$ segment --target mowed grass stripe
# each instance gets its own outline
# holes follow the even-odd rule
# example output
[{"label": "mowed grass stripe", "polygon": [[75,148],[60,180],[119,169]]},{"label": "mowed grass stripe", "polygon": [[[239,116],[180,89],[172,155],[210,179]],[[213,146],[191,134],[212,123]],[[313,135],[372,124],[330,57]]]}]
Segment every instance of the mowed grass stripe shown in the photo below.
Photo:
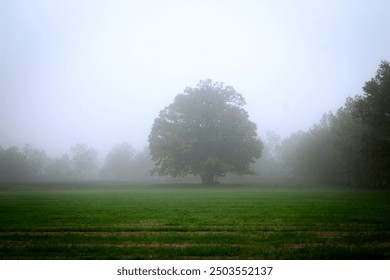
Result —
[{"label": "mowed grass stripe", "polygon": [[234,258],[241,259],[271,258],[277,259],[388,259],[390,234],[389,193],[336,191],[287,188],[277,188],[220,186],[216,188],[143,186],[102,186],[94,188],[45,186],[41,187],[16,187],[0,192],[0,259],[192,259]]}]

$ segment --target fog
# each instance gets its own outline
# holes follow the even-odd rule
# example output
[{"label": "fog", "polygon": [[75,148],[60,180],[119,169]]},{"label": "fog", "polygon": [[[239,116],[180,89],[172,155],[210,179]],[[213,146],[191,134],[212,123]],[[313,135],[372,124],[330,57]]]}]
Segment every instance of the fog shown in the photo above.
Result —
[{"label": "fog", "polygon": [[364,82],[374,75],[380,61],[390,57],[390,5],[389,1],[244,1],[72,1],[19,0],[0,2],[0,145],[6,148],[15,145],[21,147],[26,144],[46,151],[50,156],[59,157],[77,143],[84,143],[97,150],[101,159],[117,144],[128,141],[139,152],[146,146],[151,127],[160,110],[172,102],[175,96],[188,86],[195,87],[201,79],[211,79],[231,85],[245,97],[250,118],[257,124],[260,137],[270,130],[281,136],[287,136],[298,130],[306,130],[321,118],[323,113],[334,110],[343,105],[346,97],[361,93]]}]

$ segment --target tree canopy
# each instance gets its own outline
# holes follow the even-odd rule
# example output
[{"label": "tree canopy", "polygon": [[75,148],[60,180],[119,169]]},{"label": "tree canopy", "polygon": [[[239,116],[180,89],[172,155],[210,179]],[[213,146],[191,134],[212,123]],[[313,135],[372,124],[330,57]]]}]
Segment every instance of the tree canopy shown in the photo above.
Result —
[{"label": "tree canopy", "polygon": [[96,176],[98,168],[98,162],[97,157],[98,153],[95,149],[88,147],[88,145],[79,143],[72,147],[71,146],[72,158],[72,163],[74,168],[74,172],[77,178],[83,178],[88,179],[93,178]]},{"label": "tree canopy", "polygon": [[152,159],[155,163],[155,170],[160,175],[183,176],[191,174],[201,176],[203,184],[214,183],[217,177],[223,176],[227,173],[244,174],[252,174],[251,164],[261,156],[262,143],[257,137],[256,124],[250,121],[248,114],[244,109],[245,101],[243,97],[230,86],[226,86],[222,83],[206,80],[200,82],[196,88],[187,87],[182,94],[177,95],[173,103],[163,109],[155,120],[149,138],[150,148]]},{"label": "tree canopy", "polygon": [[390,185],[390,63],[387,61],[382,61],[374,78],[367,82],[363,88],[365,95],[356,102],[355,116],[367,127],[362,139],[364,146],[362,152],[365,159],[370,165],[370,174],[377,185]]},{"label": "tree canopy", "polygon": [[132,146],[128,142],[124,142],[117,145],[112,148],[112,149],[108,154],[105,159],[104,165],[101,171],[101,175],[106,178],[113,179],[117,179],[122,180],[129,179],[131,175],[131,171],[134,159],[136,152]]},{"label": "tree canopy", "polygon": [[317,182],[357,185],[369,187],[377,187],[390,186],[390,62],[382,61],[374,78],[365,83],[363,90],[365,94],[347,98],[344,107],[339,108],[335,114],[331,113],[325,114],[319,123],[314,126],[310,131],[297,133],[292,135],[283,141],[279,149],[281,153],[281,160],[288,166],[289,172],[292,176],[311,180]]}]

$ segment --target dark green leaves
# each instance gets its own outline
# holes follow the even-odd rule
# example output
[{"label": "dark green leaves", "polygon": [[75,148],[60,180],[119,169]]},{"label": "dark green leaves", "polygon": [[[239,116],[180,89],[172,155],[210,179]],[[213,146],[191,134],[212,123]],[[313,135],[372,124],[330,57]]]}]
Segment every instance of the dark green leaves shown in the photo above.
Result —
[{"label": "dark green leaves", "polygon": [[250,164],[261,155],[262,143],[257,139],[256,126],[253,122],[249,121],[248,114],[242,107],[245,103],[244,98],[231,87],[209,80],[200,82],[196,88],[186,88],[184,93],[177,95],[173,103],[160,112],[159,116],[155,121],[149,139],[152,158],[156,164],[156,171],[161,175],[183,176],[190,174],[211,177],[213,183],[216,176],[224,176],[228,172],[243,174],[251,173]]}]

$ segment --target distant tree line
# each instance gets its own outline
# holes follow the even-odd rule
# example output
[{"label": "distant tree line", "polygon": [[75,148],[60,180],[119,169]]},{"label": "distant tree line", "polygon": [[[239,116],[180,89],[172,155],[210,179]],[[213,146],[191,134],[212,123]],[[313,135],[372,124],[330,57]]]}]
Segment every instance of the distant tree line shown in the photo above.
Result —
[{"label": "distant tree line", "polygon": [[53,181],[76,180],[143,180],[150,177],[150,170],[155,170],[160,175],[183,176],[190,175],[200,175],[204,183],[216,183],[215,178],[230,173],[241,175],[255,172],[258,177],[276,178],[280,177],[313,183],[359,186],[378,188],[390,185],[390,62],[382,61],[374,77],[363,85],[363,95],[347,98],[344,105],[335,112],[325,113],[319,122],[306,132],[298,131],[283,139],[273,132],[268,132],[264,141],[260,141],[257,137],[255,124],[249,121],[247,112],[241,106],[245,104],[243,97],[232,88],[210,80],[202,81],[195,89],[187,88],[183,94],[179,94],[173,103],[160,112],[160,116],[156,119],[149,137],[149,148],[137,153],[129,143],[122,143],[113,147],[104,160],[103,165],[99,163],[96,150],[83,144],[77,144],[71,148],[70,153],[58,158],[49,158],[45,152],[27,145],[22,148],[12,147],[5,149],[0,146],[0,181],[34,181],[49,180]]},{"label": "distant tree line", "polygon": [[127,143],[123,143],[114,147],[108,154],[102,165],[98,159],[98,152],[94,149],[84,144],[77,144],[70,148],[70,153],[57,158],[50,158],[45,151],[35,148],[30,145],[26,145],[21,148],[14,146],[5,149],[0,146],[0,181],[4,182],[15,181],[69,181],[92,180],[114,180],[118,181],[135,180],[144,180],[150,177],[150,171],[152,167],[148,149],[138,153]]},{"label": "distant tree line", "polygon": [[265,156],[257,162],[256,169],[259,175],[273,176],[272,172],[291,178],[317,183],[345,184],[354,186],[381,187],[390,185],[390,63],[383,60],[374,78],[364,84],[363,90],[365,94],[347,98],[344,106],[340,108],[334,113],[330,112],[323,115],[320,121],[313,126],[308,132],[299,131],[282,140],[274,135],[268,135],[265,145]]}]

